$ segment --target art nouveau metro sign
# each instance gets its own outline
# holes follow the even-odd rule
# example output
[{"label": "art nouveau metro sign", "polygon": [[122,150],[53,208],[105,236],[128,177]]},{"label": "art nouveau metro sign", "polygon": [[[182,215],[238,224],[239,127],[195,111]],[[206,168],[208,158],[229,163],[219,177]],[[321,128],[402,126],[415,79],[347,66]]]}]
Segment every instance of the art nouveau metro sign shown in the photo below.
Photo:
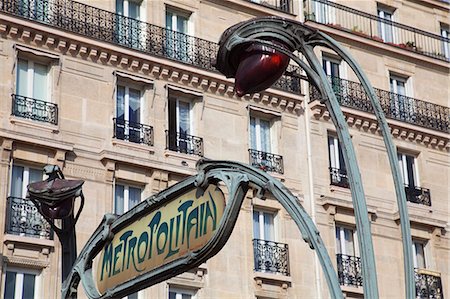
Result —
[{"label": "art nouveau metro sign", "polygon": [[212,237],[216,231],[223,216],[225,205],[225,199],[221,190],[214,185],[209,185],[204,191],[200,192],[196,188],[178,196],[166,204],[144,216],[140,217],[117,232],[114,237],[104,248],[100,255],[97,271],[96,280],[98,291],[102,294],[118,285],[131,280],[152,270],[187,255],[191,252],[201,249]]}]

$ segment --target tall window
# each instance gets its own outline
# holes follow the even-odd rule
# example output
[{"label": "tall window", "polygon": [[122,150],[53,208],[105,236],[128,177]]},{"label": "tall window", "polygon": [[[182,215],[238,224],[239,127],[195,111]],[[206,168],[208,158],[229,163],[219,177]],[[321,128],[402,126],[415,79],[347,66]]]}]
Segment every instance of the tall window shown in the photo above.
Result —
[{"label": "tall window", "polygon": [[362,286],[361,263],[360,259],[358,256],[357,247],[355,246],[356,240],[356,235],[354,230],[348,227],[340,226],[336,225],[336,250],[337,262],[338,274],[339,280],[341,285]]},{"label": "tall window", "polygon": [[275,241],[274,217],[274,214],[270,212],[259,210],[253,210],[253,230],[254,238],[267,241]]},{"label": "tall window", "polygon": [[442,53],[448,60],[450,57],[450,44],[448,41],[448,40],[450,37],[450,26],[446,24],[441,24],[441,36],[447,40],[442,41]]},{"label": "tall window", "polygon": [[7,268],[5,277],[5,281],[4,298],[13,299],[29,299],[40,298],[39,293],[39,285],[37,281],[37,277],[39,276],[39,272],[31,270],[23,269]]},{"label": "tall window", "polygon": [[344,254],[350,256],[356,256],[355,245],[355,234],[354,230],[346,227],[340,226],[336,226],[336,253],[340,254]]},{"label": "tall window", "polygon": [[194,55],[192,47],[188,34],[190,34],[189,29],[189,21],[190,13],[169,9],[169,7],[166,11],[166,18],[167,38],[166,42],[167,52],[168,56],[175,59],[183,61],[188,61],[190,56]]},{"label": "tall window", "polygon": [[385,42],[394,42],[394,36],[392,23],[393,19],[393,14],[394,10],[389,8],[385,7],[378,6],[378,10],[377,8],[379,18],[384,19],[378,21],[378,32],[380,36],[383,40]]},{"label": "tall window", "polygon": [[271,124],[270,120],[265,119],[253,116],[250,116],[250,141],[251,149],[269,153],[271,152]]},{"label": "tall window", "polygon": [[407,78],[391,74],[390,77],[390,92],[391,90],[390,99],[391,103],[390,104],[391,112],[393,117],[406,121],[412,121],[415,117],[414,113],[414,109],[413,100],[407,96]]},{"label": "tall window", "polygon": [[342,74],[340,74],[340,61],[336,59],[330,58],[332,57],[323,56],[322,60],[323,68],[324,71],[329,78],[331,84],[334,92],[336,95],[339,102],[341,102],[341,84],[340,79]]},{"label": "tall window", "polygon": [[119,139],[126,139],[132,142],[140,143],[141,133],[140,127],[141,123],[141,91],[124,85],[117,85],[116,106],[116,129],[115,136]]},{"label": "tall window", "polygon": [[192,119],[191,115],[192,111],[191,106],[191,100],[180,97],[181,96],[169,95],[169,110],[169,149],[184,153],[192,153],[193,148],[192,137]]},{"label": "tall window", "polygon": [[11,186],[10,196],[17,198],[25,198],[27,191],[27,185],[34,182],[42,181],[43,177],[43,172],[41,169],[37,169],[24,166],[13,165],[12,171]]},{"label": "tall window", "polygon": [[412,247],[414,268],[424,269],[426,268],[425,251],[425,242],[416,240],[413,240]]},{"label": "tall window", "polygon": [[416,158],[413,156],[402,153],[398,153],[398,158],[400,169],[404,184],[409,187],[414,188],[419,185],[418,184],[418,176],[416,166]]},{"label": "tall window", "polygon": [[336,185],[343,187],[348,187],[348,180],[346,168],[344,161],[343,155],[338,138],[329,134],[328,138],[329,160],[329,165],[331,184]]},{"label": "tall window", "polygon": [[193,290],[184,289],[171,287],[169,289],[169,295],[168,299],[195,299],[196,297],[196,292]]},{"label": "tall window", "polygon": [[141,201],[141,194],[142,190],[140,188],[126,185],[116,184],[115,187],[115,201],[114,210],[115,214],[121,215],[131,209]]},{"label": "tall window", "polygon": [[139,48],[140,44],[141,31],[140,18],[140,9],[141,1],[127,0],[116,0],[116,10],[117,14],[127,18],[123,18],[119,17],[117,23],[116,31],[119,43],[135,48]]},{"label": "tall window", "polygon": [[31,98],[44,101],[49,101],[49,88],[48,69],[47,65],[30,60],[20,58],[18,59],[17,68],[16,94],[20,96]]}]

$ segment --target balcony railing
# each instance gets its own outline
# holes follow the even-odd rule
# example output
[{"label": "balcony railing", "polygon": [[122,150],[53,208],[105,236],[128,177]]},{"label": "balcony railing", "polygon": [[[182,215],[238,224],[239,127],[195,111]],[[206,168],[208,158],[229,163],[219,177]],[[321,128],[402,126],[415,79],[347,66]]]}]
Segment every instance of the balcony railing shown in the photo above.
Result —
[{"label": "balcony railing", "polygon": [[349,185],[347,173],[346,169],[344,169],[329,167],[330,175],[330,180],[332,185],[338,186],[346,188],[349,188]]},{"label": "balcony railing", "polygon": [[338,275],[339,281],[341,285],[358,287],[363,285],[362,272],[361,265],[361,261],[360,257],[351,256],[343,254],[337,254],[337,265]]},{"label": "balcony railing", "polygon": [[284,173],[283,158],[282,156],[270,153],[260,151],[251,149],[248,149],[249,153],[250,165],[251,165],[265,171],[274,172],[282,174]]},{"label": "balcony railing", "polygon": [[204,156],[203,139],[199,137],[177,132],[173,132],[166,130],[166,149],[178,152],[200,156]]},{"label": "balcony railing", "polygon": [[427,56],[446,61],[450,61],[449,53],[450,39],[412,27],[401,24],[342,5],[326,0],[309,0],[307,6],[306,19],[358,35],[400,48]]},{"label": "balcony railing", "polygon": [[282,274],[288,276],[290,275],[289,262],[289,256],[288,245],[286,244],[263,240],[257,239],[253,239],[255,271],[267,272],[276,273]]},{"label": "balcony railing", "polygon": [[[376,94],[379,100],[384,113],[388,118],[443,132],[450,132],[450,108],[443,106],[386,91],[380,89],[374,88]],[[374,113],[372,105],[360,83],[333,77],[329,77],[338,102],[343,106],[370,113]],[[317,89],[311,85],[310,92],[310,96],[311,100],[321,100],[321,97]]]},{"label": "balcony railing", "polygon": [[293,14],[293,5],[292,0],[246,0],[246,1],[254,3],[271,8],[277,10],[292,14]]},{"label": "balcony railing", "polygon": [[426,188],[423,188],[415,186],[405,186],[405,191],[407,200],[411,202],[424,205],[431,206],[431,199],[430,190]]},{"label": "balcony railing", "polygon": [[40,100],[13,94],[12,97],[12,115],[19,117],[38,121],[45,122],[57,125],[58,121],[58,107],[56,104]]},{"label": "balcony railing", "polygon": [[442,284],[440,274],[436,273],[432,273],[429,271],[422,269],[415,269],[416,299],[444,299]]},{"label": "balcony railing", "polygon": [[120,119],[114,118],[114,135],[113,137],[121,140],[125,140],[130,142],[144,144],[151,146],[153,146],[154,142],[154,133],[153,128],[154,127],[138,123],[131,122]]},{"label": "balcony railing", "polygon": [[[217,52],[219,47],[217,43],[198,38],[114,13],[71,0],[0,0],[0,12],[6,13],[31,20],[74,33],[98,40],[137,50],[155,56],[173,60],[211,71],[218,72],[212,64],[216,59]],[[286,74],[272,86],[275,88],[295,93],[300,92],[300,68],[295,68]]]},{"label": "balcony railing", "polygon": [[47,221],[41,216],[37,209],[31,201],[22,198],[12,197],[7,197],[7,210],[6,229],[6,233],[11,234],[32,237],[39,238],[52,239],[53,236],[51,228]]}]

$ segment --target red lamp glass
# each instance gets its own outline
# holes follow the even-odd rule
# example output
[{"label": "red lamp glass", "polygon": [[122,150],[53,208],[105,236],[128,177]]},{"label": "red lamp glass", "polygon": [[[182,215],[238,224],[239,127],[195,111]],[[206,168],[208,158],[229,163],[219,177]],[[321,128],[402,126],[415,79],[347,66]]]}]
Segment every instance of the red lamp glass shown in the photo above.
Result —
[{"label": "red lamp glass", "polygon": [[252,44],[245,49],[237,69],[235,77],[235,88],[237,96],[242,96],[249,93],[259,92],[272,86],[281,76],[285,71],[289,63],[289,57],[283,53],[264,45]]}]

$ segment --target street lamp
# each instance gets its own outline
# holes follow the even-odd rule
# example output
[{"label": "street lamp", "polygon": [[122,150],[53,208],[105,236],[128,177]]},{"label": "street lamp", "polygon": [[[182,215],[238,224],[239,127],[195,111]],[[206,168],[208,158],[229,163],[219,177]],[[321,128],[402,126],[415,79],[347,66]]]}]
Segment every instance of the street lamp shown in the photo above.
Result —
[{"label": "street lamp", "polygon": [[[374,253],[366,202],[360,173],[355,152],[344,116],[332,87],[318,59],[314,53],[314,47],[319,46],[331,49],[347,63],[359,79],[373,106],[385,144],[393,177],[399,211],[403,246],[406,298],[415,298],[415,289],[412,256],[412,244],[405,192],[397,160],[397,152],[392,140],[387,122],[378,99],[369,81],[358,64],[342,46],[329,36],[315,29],[295,21],[272,16],[257,18],[236,24],[225,31],[219,42],[220,47],[217,57],[216,68],[227,77],[235,77],[235,89],[238,97],[248,93],[260,92],[267,88],[279,78],[285,70],[290,58],[304,70],[310,83],[317,88],[336,128],[339,141],[342,146],[344,161],[348,169],[349,182],[355,214],[359,246],[361,255],[365,298],[379,298]],[[328,274],[329,268],[329,255],[316,248],[331,294],[335,298],[343,296],[336,288],[336,276]],[[294,54],[303,54],[306,62]],[[324,253],[328,258],[323,258]]]},{"label": "street lamp", "polygon": [[[82,191],[83,180],[66,180],[62,172],[58,166],[54,165],[48,165],[44,167],[44,173],[49,176],[46,180],[28,184],[28,198],[34,203],[41,215],[45,218],[57,235],[60,241],[62,248],[62,282],[66,279],[76,259],[77,255],[75,225],[79,217],[84,205],[84,197]],[[81,197],[80,207],[74,217],[74,204],[77,197]],[[61,220],[61,228],[55,225],[56,219]]]}]

